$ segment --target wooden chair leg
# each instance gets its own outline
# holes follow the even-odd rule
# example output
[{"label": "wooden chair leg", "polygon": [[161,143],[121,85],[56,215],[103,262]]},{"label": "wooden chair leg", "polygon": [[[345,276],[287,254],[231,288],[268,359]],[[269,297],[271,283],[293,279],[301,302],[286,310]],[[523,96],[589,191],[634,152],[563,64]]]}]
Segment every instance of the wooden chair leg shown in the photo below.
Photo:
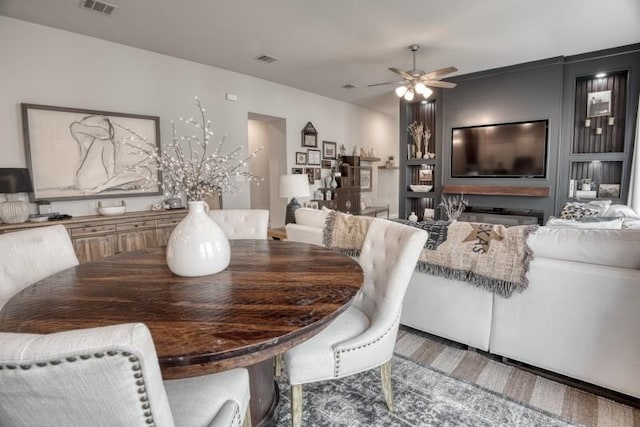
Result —
[{"label": "wooden chair leg", "polygon": [[292,427],[302,427],[302,384],[291,385],[291,417]]},{"label": "wooden chair leg", "polygon": [[248,404],[247,408],[243,424],[243,427],[252,427],[251,414],[250,407]]},{"label": "wooden chair leg", "polygon": [[383,392],[386,403],[388,408],[390,412],[396,412],[396,408],[393,400],[393,396],[391,380],[391,361],[388,361],[380,366],[382,383]]},{"label": "wooden chair leg", "polygon": [[275,356],[274,374],[275,378],[280,378],[282,374],[283,363],[283,359],[281,354],[279,354]]}]

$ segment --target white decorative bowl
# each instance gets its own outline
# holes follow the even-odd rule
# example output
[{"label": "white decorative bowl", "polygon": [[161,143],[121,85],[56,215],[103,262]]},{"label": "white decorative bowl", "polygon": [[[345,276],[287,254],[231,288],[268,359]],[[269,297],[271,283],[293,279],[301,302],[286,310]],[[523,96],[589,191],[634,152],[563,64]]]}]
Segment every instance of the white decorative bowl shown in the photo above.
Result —
[{"label": "white decorative bowl", "polygon": [[123,215],[126,211],[126,205],[124,201],[121,201],[119,205],[113,206],[103,206],[101,201],[98,204],[98,210],[101,215],[106,216]]},{"label": "white decorative bowl", "polygon": [[409,186],[412,192],[428,192],[432,190],[433,189],[433,185],[411,185]]}]

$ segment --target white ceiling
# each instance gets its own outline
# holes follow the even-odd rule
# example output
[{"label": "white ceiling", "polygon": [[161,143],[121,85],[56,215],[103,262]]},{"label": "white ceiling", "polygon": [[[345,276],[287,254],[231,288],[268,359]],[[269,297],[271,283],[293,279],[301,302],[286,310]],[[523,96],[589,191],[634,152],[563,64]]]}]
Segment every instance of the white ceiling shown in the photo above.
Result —
[{"label": "white ceiling", "polygon": [[[392,114],[397,116],[397,103],[392,92],[395,85],[367,88],[367,84],[399,80],[386,68],[394,66],[404,70],[412,68],[412,56],[407,46],[414,43],[422,45],[417,55],[417,67],[427,71],[454,65],[463,74],[557,56],[576,54],[640,42],[640,0],[445,0],[106,0],[119,6],[110,17],[79,8],[80,0],[0,0],[0,14],[19,19],[190,60],[254,76]],[[254,59],[264,53],[280,60],[268,65]],[[340,87],[348,83],[356,85],[356,89],[347,90]]]}]

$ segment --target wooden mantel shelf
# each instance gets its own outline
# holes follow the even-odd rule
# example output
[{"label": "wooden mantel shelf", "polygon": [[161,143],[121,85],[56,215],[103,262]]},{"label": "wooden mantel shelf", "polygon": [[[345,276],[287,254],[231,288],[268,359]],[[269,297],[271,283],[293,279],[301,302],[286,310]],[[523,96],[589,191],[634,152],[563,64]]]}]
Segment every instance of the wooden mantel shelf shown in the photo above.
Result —
[{"label": "wooden mantel shelf", "polygon": [[542,197],[549,197],[550,187],[515,186],[478,185],[443,185],[443,193],[469,194],[474,195],[508,196]]}]

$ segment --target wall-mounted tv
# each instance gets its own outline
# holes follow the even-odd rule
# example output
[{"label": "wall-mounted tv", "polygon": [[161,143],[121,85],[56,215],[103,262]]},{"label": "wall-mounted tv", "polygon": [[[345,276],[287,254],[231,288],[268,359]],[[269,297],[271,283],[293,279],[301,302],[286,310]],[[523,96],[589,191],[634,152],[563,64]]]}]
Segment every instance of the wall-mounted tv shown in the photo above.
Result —
[{"label": "wall-mounted tv", "polygon": [[479,177],[502,178],[542,178],[546,177],[546,172],[548,137],[548,120],[538,120],[525,122],[509,123],[464,127],[452,129],[451,173],[453,178],[475,178]]}]

